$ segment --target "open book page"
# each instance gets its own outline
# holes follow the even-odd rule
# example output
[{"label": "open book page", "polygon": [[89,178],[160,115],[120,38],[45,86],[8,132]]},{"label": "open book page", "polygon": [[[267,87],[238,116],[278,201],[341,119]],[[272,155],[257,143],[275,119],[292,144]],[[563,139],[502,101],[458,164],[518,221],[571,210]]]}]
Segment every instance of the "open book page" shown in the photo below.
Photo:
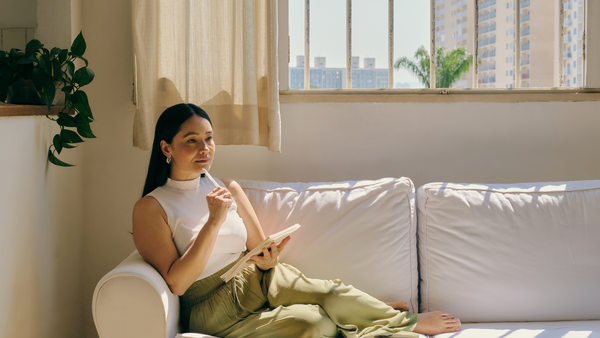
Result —
[{"label": "open book page", "polygon": [[247,254],[241,259],[230,269],[221,276],[221,278],[224,282],[228,282],[234,276],[245,268],[251,264],[245,262],[250,259],[251,256],[257,255],[261,253],[263,248],[270,246],[272,242],[273,243],[278,244],[284,239],[299,228],[301,224],[295,224],[281,231],[276,233],[269,236],[262,242]]}]

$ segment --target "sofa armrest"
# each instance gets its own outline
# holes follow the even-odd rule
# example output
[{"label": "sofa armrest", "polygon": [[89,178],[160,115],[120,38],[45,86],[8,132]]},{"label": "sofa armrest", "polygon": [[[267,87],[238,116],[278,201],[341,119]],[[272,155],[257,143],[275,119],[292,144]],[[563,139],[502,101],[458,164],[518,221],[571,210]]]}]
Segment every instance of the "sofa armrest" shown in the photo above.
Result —
[{"label": "sofa armrest", "polygon": [[139,252],[135,251],[133,253],[107,274],[99,281],[94,291],[92,307],[94,321],[100,338],[142,337],[149,338],[173,338],[180,332],[179,319],[179,299],[177,295],[173,294],[160,274],[140,256]]}]

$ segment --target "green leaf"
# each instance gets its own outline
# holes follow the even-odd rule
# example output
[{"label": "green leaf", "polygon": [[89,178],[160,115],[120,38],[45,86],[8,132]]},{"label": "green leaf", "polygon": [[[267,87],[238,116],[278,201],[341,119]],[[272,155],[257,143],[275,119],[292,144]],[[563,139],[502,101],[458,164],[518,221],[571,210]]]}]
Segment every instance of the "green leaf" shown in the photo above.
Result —
[{"label": "green leaf", "polygon": [[63,148],[68,149],[76,148],[77,147],[76,145],[72,145],[67,143],[63,143]]},{"label": "green leaf", "polygon": [[43,70],[37,67],[33,69],[32,76],[36,89],[40,94],[43,90],[43,88],[46,81],[47,76]]},{"label": "green leaf", "polygon": [[77,114],[74,118],[74,122],[76,123],[77,131],[80,135],[86,138],[96,138],[96,137],[93,133],[89,124],[90,121],[89,121],[88,117],[80,113],[81,114]]},{"label": "green leaf", "polygon": [[60,126],[71,127],[77,127],[77,124],[74,118],[71,116],[67,114],[63,113],[59,113],[58,116],[57,122]]},{"label": "green leaf", "polygon": [[66,49],[61,49],[59,53],[58,54],[58,58],[61,65],[67,60],[68,54],[68,50]]},{"label": "green leaf", "polygon": [[24,56],[18,59],[15,63],[15,65],[31,64],[32,63],[35,61],[36,61],[35,56],[31,55],[33,56]]},{"label": "green leaf", "polygon": [[95,75],[93,71],[86,67],[85,67],[78,69],[73,75],[72,81],[80,85],[80,86],[84,86],[88,84],[93,81]]},{"label": "green leaf", "polygon": [[38,59],[38,66],[43,70],[49,75],[52,76],[52,65],[50,59],[48,55],[39,55],[37,61]]},{"label": "green leaf", "polygon": [[63,148],[63,143],[61,138],[59,134],[56,134],[53,139],[53,144],[58,154],[60,154]]},{"label": "green leaf", "polygon": [[65,86],[60,90],[63,92],[67,94],[69,94],[74,88],[74,86],[67,85],[69,86]]},{"label": "green leaf", "polygon": [[51,60],[52,68],[52,76],[56,82],[62,80],[62,73],[61,64],[59,60],[55,58]]},{"label": "green leaf", "polygon": [[79,57],[80,57],[85,53],[86,47],[86,43],[84,38],[83,37],[82,32],[80,32],[74,41],[71,47],[71,53]]},{"label": "green leaf", "polygon": [[79,135],[75,132],[67,129],[64,129],[60,132],[63,143],[79,143],[83,142],[83,141]]},{"label": "green leaf", "polygon": [[25,55],[20,49],[18,49],[12,48],[9,53],[10,57],[14,60],[16,60]]},{"label": "green leaf", "polygon": [[79,90],[72,94],[71,99],[71,100],[74,104],[75,109],[80,113],[87,117],[92,121],[94,120],[92,113],[89,103],[88,98],[85,92],[81,90]]},{"label": "green leaf", "polygon": [[88,130],[84,129],[78,127],[77,130],[80,135],[86,138],[96,138],[96,137],[91,130],[90,128],[89,130],[89,124],[88,126]]},{"label": "green leaf", "polygon": [[25,50],[25,53],[29,55],[33,54],[37,52],[41,49],[43,48],[43,44],[38,40],[37,39],[33,39],[27,43]]},{"label": "green leaf", "polygon": [[3,85],[5,84],[0,83],[0,102],[5,102],[8,90],[8,85]]},{"label": "green leaf", "polygon": [[63,167],[70,167],[75,165],[69,164],[60,160],[54,155],[50,149],[49,148],[48,155],[48,160],[55,165]]},{"label": "green leaf", "polygon": [[15,79],[16,73],[11,70],[5,67],[1,67],[3,68],[0,68],[0,84],[5,85],[7,88]]},{"label": "green leaf", "polygon": [[50,110],[55,97],[56,89],[53,81],[45,81],[44,85],[40,94],[42,98],[45,102],[48,108],[48,110]]},{"label": "green leaf", "polygon": [[67,73],[72,77],[74,72],[75,67],[73,62],[69,61],[66,62]]},{"label": "green leaf", "polygon": [[56,47],[52,48],[52,49],[50,53],[50,56],[54,56],[59,54],[58,53],[62,50],[60,48]]}]

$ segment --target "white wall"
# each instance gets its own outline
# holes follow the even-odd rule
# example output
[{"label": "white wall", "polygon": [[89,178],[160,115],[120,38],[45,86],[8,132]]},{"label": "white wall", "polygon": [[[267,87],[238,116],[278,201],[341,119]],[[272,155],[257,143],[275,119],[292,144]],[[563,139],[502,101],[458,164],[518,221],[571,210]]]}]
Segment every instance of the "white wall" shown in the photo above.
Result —
[{"label": "white wall", "polygon": [[37,22],[37,0],[0,0],[0,8],[2,9],[0,12],[0,28],[34,28]]},{"label": "white wall", "polygon": [[135,108],[132,102],[132,89],[133,77],[131,39],[131,5],[129,1],[113,0],[94,1],[86,0],[83,4],[83,31],[88,47],[86,54],[90,66],[96,74],[94,81],[86,91],[96,120],[93,124],[93,129],[98,138],[89,144],[84,153],[85,169],[85,182],[84,251],[83,298],[85,337],[98,337],[92,318],[91,305],[94,288],[101,277],[134,250],[131,233],[131,211],[134,203],[140,198],[143,182],[142,173],[146,164],[145,153],[132,147],[133,116]]},{"label": "white wall", "polygon": [[82,158],[79,148],[63,154],[62,159],[81,165],[73,168],[58,168],[49,164],[45,158],[53,135],[59,130],[56,124],[43,117],[8,117],[0,118],[0,180],[0,233],[0,338],[23,337],[80,337],[82,330],[81,274],[82,226]]},{"label": "white wall", "polygon": [[[59,168],[47,163],[47,152],[53,136],[59,131],[59,127],[44,116],[32,117],[0,117],[0,188],[0,317],[0,338],[22,337],[26,338],[43,337],[81,337],[83,333],[82,271],[83,229],[83,160],[82,151],[85,146],[63,152],[59,158],[79,166],[68,168]],[[1,5],[3,14],[19,16],[21,12],[12,6],[18,3],[24,6],[33,4],[34,24],[16,20],[27,26],[35,26],[35,12],[54,16],[51,20],[41,19],[38,28],[42,42],[49,46],[68,47],[72,38],[70,21],[74,17],[69,9],[71,3],[80,0],[39,0],[39,10],[36,10],[36,1],[10,1],[10,6]],[[52,20],[62,22],[56,25]]]},{"label": "white wall", "polygon": [[76,35],[72,37],[72,25],[79,20],[77,15],[71,13],[71,2],[76,3],[81,2],[78,0],[37,0],[38,5],[37,9],[38,13],[38,19],[37,17],[38,26],[36,30],[36,38],[42,42],[46,48],[50,49],[54,47],[69,48],[73,40]]},{"label": "white wall", "polygon": [[282,154],[277,154],[254,146],[222,146],[217,149],[213,170],[218,176],[279,181],[327,181],[406,176],[411,178],[417,186],[434,181],[497,183],[591,179],[600,178],[600,153],[596,150],[600,142],[600,135],[597,131],[600,124],[600,102],[553,102],[508,104],[492,103],[354,103],[282,104]]}]

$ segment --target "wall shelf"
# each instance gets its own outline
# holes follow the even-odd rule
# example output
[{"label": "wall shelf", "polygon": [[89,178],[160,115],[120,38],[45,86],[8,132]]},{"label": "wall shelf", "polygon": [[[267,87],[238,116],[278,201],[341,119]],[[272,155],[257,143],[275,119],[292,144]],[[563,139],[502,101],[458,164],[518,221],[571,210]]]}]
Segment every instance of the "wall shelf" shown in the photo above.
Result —
[{"label": "wall shelf", "polygon": [[24,105],[12,104],[0,103],[0,117],[9,116],[25,116],[52,115],[56,115],[61,111],[62,106],[53,106],[49,112],[46,105]]}]

